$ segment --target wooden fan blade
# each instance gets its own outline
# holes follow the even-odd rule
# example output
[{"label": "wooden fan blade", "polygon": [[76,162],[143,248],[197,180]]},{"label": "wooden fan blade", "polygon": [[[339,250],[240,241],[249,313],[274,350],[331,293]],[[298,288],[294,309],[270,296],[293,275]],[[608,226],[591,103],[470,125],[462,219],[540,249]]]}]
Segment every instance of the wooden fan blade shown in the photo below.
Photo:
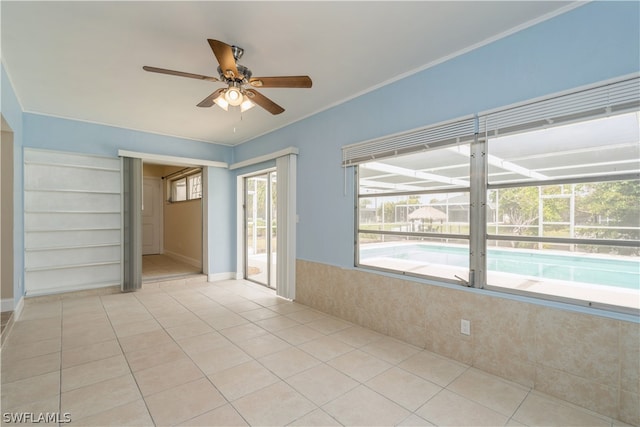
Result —
[{"label": "wooden fan blade", "polygon": [[309,76],[281,76],[277,77],[252,77],[249,82],[253,87],[278,88],[308,88],[312,87],[312,81]]},{"label": "wooden fan blade", "polygon": [[219,82],[219,78],[190,73],[165,69],[147,66],[143,66],[143,69],[146,71],[165,74],[185,77],[215,82]]},{"label": "wooden fan blade", "polygon": [[237,69],[232,47],[226,43],[216,40],[208,39],[208,43],[209,43],[224,75],[230,78],[239,78],[239,74]]},{"label": "wooden fan blade", "polygon": [[224,88],[220,88],[208,96],[196,106],[201,107],[209,107],[213,106],[214,102],[214,101],[224,90]]},{"label": "wooden fan blade", "polygon": [[251,101],[260,106],[274,115],[280,114],[286,110],[272,101],[268,98],[256,91],[252,89],[247,89],[245,92]]}]

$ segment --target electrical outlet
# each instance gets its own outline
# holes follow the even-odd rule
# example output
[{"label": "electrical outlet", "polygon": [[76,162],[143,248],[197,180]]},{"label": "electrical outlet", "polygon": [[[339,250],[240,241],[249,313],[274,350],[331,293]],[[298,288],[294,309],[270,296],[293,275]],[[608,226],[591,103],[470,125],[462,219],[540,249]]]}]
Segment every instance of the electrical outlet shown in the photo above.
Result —
[{"label": "electrical outlet", "polygon": [[460,330],[461,334],[462,334],[470,336],[471,334],[470,321],[465,319],[461,319],[461,325]]}]

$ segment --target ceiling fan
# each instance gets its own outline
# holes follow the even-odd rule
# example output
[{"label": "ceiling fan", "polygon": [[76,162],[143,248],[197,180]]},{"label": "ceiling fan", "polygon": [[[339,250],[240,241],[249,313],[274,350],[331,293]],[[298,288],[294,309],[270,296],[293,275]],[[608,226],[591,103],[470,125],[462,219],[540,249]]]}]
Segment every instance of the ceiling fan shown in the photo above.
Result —
[{"label": "ceiling fan", "polygon": [[219,64],[217,68],[219,78],[196,74],[159,68],[147,66],[142,67],[146,71],[179,76],[215,82],[225,83],[226,87],[218,89],[208,96],[196,106],[201,107],[210,107],[215,103],[227,112],[229,106],[239,106],[243,112],[257,104],[274,115],[284,112],[283,108],[254,89],[254,87],[267,88],[309,88],[313,85],[309,76],[253,77],[250,69],[237,63],[244,53],[243,49],[237,46],[232,46],[218,40],[208,39],[209,44]]}]

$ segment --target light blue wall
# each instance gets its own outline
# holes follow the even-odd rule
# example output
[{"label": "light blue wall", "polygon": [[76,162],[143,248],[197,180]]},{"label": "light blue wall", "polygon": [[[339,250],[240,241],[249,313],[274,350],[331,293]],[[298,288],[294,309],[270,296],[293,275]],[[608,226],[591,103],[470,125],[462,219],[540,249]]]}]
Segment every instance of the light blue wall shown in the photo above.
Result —
[{"label": "light blue wall", "polygon": [[150,133],[91,123],[53,117],[44,115],[24,113],[24,146],[28,147],[90,154],[114,157],[118,155],[118,149],[148,153],[227,162],[231,160],[232,152],[230,147],[157,134]]},{"label": "light blue wall", "polygon": [[14,263],[14,302],[17,303],[24,293],[24,236],[22,231],[24,226],[23,215],[23,193],[22,189],[23,183],[23,115],[22,108],[17,98],[6,71],[3,64],[0,64],[0,112],[13,132],[14,146]]},{"label": "light blue wall", "polygon": [[209,253],[209,274],[226,273],[236,272],[236,188],[235,175],[227,169],[208,167],[208,188],[215,190],[208,192],[208,231]]},{"label": "light blue wall", "polygon": [[593,2],[487,45],[277,131],[234,148],[234,160],[238,162],[292,146],[299,147],[297,256],[302,259],[346,267],[353,266],[354,206],[354,192],[352,170],[346,177],[341,166],[341,146],[474,113],[636,72],[640,70],[640,2]]},{"label": "light blue wall", "polygon": [[[65,151],[115,157],[119,149],[154,154],[219,161],[229,163],[232,158],[232,151],[230,147],[202,142],[90,123],[58,118],[43,115],[24,113],[24,147]],[[209,270],[210,274],[235,272],[235,250],[231,250],[235,245],[235,189],[233,182],[235,175],[227,169],[209,167],[209,177],[208,181],[209,195],[208,217],[209,227]]]},{"label": "light blue wall", "polygon": [[[15,214],[16,299],[23,295],[24,248],[22,146],[112,156],[117,156],[117,149],[228,162],[239,162],[292,146],[299,147],[298,174],[298,258],[346,267],[353,266],[353,219],[354,195],[352,170],[341,169],[341,146],[470,114],[638,71],[640,67],[640,4],[636,2],[592,2],[569,12],[377,90],[299,122],[234,148],[131,130],[22,112],[6,73],[2,66],[2,113],[14,131],[16,176]],[[233,171],[209,168],[209,232],[210,274],[235,271],[236,176],[269,164]]]}]

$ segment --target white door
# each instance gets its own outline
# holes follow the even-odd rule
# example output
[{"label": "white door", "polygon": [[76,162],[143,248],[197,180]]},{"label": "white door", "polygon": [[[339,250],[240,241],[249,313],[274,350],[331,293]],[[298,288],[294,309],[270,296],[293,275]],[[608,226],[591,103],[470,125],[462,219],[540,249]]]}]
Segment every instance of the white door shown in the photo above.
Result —
[{"label": "white door", "polygon": [[142,246],[143,244],[142,253],[144,255],[157,254],[161,253],[162,211],[162,182],[160,178],[147,177],[143,177],[143,200],[142,223],[143,231]]}]

